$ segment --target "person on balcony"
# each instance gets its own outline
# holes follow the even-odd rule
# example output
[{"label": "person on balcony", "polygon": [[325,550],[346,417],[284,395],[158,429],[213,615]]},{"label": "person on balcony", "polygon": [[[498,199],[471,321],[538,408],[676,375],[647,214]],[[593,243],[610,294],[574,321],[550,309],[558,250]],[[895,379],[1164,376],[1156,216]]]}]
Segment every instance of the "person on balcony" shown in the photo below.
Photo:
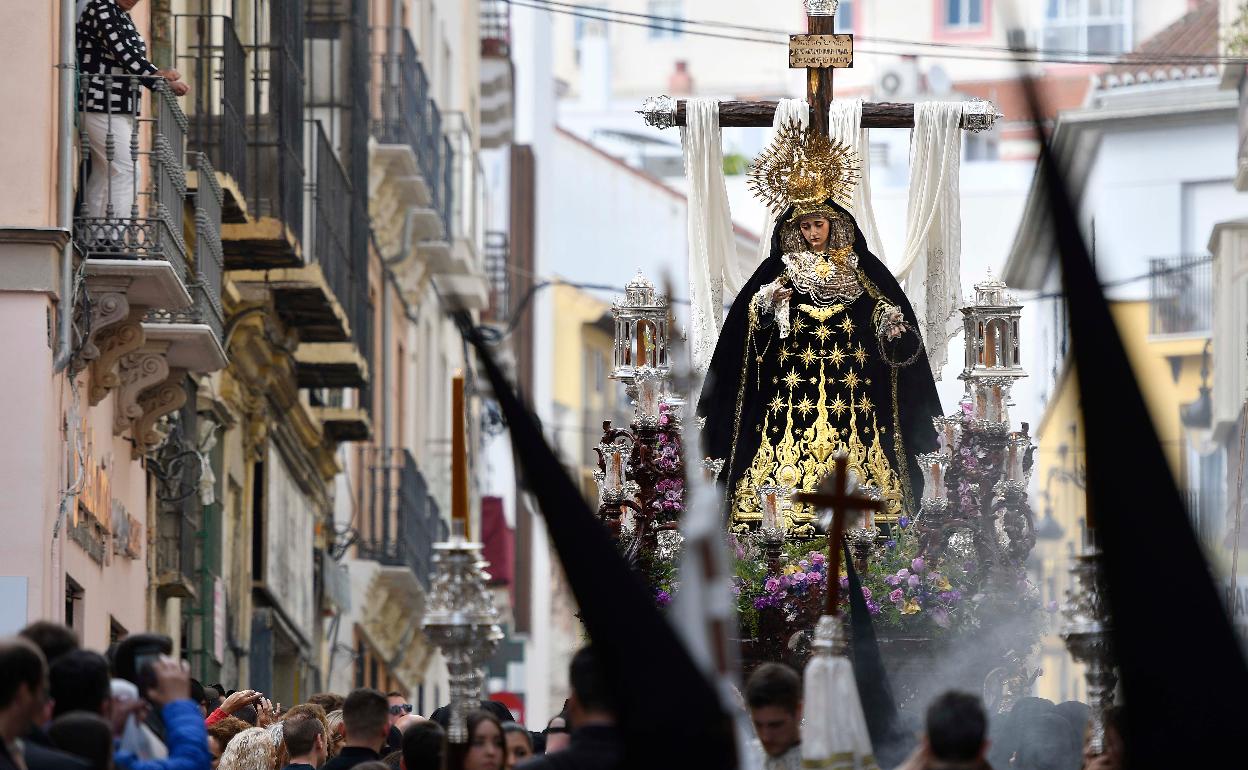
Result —
[{"label": "person on balcony", "polygon": [[137,84],[153,87],[159,78],[165,80],[174,95],[183,96],[190,89],[175,69],[159,69],[147,59],[147,47],[128,13],[140,0],[78,0],[77,47],[78,67],[81,80],[79,105],[92,161],[91,173],[84,193],[87,216],[94,218],[122,218],[131,216],[138,180],[138,167],[132,144],[139,107]]}]

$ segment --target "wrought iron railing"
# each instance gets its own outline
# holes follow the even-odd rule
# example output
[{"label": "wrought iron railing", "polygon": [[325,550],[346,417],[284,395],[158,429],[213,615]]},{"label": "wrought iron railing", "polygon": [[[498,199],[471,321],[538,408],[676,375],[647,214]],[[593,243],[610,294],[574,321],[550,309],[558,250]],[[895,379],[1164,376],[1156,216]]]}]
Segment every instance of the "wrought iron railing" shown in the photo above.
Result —
[{"label": "wrought iron railing", "polygon": [[151,323],[183,323],[204,324],[211,328],[220,344],[224,344],[224,314],[221,298],[224,257],[221,239],[221,227],[223,194],[216,180],[215,170],[206,153],[195,153],[195,162],[200,184],[195,195],[195,247],[190,265],[184,277],[187,288],[192,298],[192,306],[185,310],[175,311],[159,308],[149,309],[143,321]]},{"label": "wrought iron railing", "polygon": [[490,305],[488,311],[488,321],[501,322],[508,320],[511,312],[510,305],[510,275],[508,267],[509,255],[509,245],[508,234],[503,231],[486,231],[484,238],[484,267],[490,290]]},{"label": "wrought iron railing", "polygon": [[353,340],[367,364],[370,374],[369,383],[358,389],[358,402],[365,411],[371,411],[373,403],[372,382],[373,360],[373,309],[369,299],[369,251],[371,226],[368,213],[366,196],[357,192],[352,199],[350,255],[354,264],[352,289],[353,293],[352,303],[353,311],[349,318]]},{"label": "wrought iron railing", "polygon": [[[304,84],[303,67],[304,45],[304,4],[302,0],[258,0],[248,50],[251,61],[251,99],[247,121],[248,155],[247,162],[249,209],[254,217],[275,217],[294,233],[302,233],[304,196]],[[268,14],[261,6],[268,4]]]},{"label": "wrought iron railing", "polygon": [[[400,51],[381,55],[378,68],[380,72],[378,110],[373,120],[373,134],[382,144],[402,144],[411,147],[424,180],[431,190],[434,208],[442,215],[444,224],[449,224],[449,198],[445,191],[450,172],[443,167],[447,144],[443,137],[442,113],[433,99],[428,77],[418,58],[410,33],[403,31],[400,35]],[[385,30],[382,34],[392,36],[392,30]]]},{"label": "wrought iron railing", "polygon": [[1174,259],[1150,259],[1150,333],[1154,335],[1194,334],[1211,331],[1212,326],[1212,262],[1209,256],[1187,256]]},{"label": "wrought iron railing", "polygon": [[189,104],[189,148],[208,154],[215,169],[228,175],[240,186],[246,183],[247,143],[246,120],[246,56],[231,17],[211,14],[174,15],[173,24],[173,45],[179,69],[188,76],[193,96]]},{"label": "wrought iron railing", "polygon": [[319,264],[327,282],[344,311],[349,323],[357,317],[359,296],[354,255],[350,253],[353,203],[353,192],[346,174],[320,122],[308,122],[311,146],[310,190],[313,214],[307,223],[305,238],[305,251],[310,261]]},{"label": "wrought iron railing", "polygon": [[[165,80],[127,75],[92,75],[80,77],[80,202],[74,228],[75,246],[88,258],[106,258],[166,260],[173,263],[179,275],[185,275],[186,247],[182,229],[182,209],[186,191],[186,173],[183,165],[187,120]],[[128,111],[115,111],[115,99],[99,96],[119,92],[133,107]],[[105,112],[87,111],[92,93]],[[146,91],[151,91],[150,108],[145,113],[141,108]]]},{"label": "wrought iron railing", "polygon": [[411,569],[424,588],[428,591],[432,562],[433,544],[446,536],[438,508],[430,494],[428,486],[411,453],[405,450],[370,448],[367,452],[369,483],[365,491],[364,509],[366,518],[359,532],[358,549],[360,558],[376,561],[389,566],[402,566]]},{"label": "wrought iron railing", "polygon": [[480,0],[480,24],[481,56],[507,58],[510,54],[510,3],[505,0]]}]

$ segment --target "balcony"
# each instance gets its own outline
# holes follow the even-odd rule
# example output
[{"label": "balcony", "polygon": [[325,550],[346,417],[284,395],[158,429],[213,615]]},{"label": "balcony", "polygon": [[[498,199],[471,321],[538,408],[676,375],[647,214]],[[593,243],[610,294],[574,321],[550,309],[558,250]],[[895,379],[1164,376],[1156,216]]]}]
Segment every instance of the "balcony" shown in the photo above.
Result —
[{"label": "balcony", "polygon": [[[184,162],[187,120],[164,80],[105,74],[81,78],[80,203],[74,226],[74,245],[83,258],[84,289],[74,316],[81,340],[73,364],[74,372],[90,368],[89,403],[96,405],[115,392],[114,433],[133,432],[136,453],[141,454],[157,440],[148,425],[175,408],[185,370],[169,366],[167,341],[149,339],[145,319],[152,314],[180,314],[193,310],[193,299],[187,287],[189,250],[183,227],[187,189]],[[90,112],[90,94],[118,93],[125,112]],[[205,371],[221,367],[224,359],[193,369]]]},{"label": "balcony", "polygon": [[361,352],[367,349],[369,314],[360,308],[367,305],[367,239],[362,244],[352,238],[352,227],[367,227],[367,223],[352,222],[356,196],[319,120],[306,123],[310,138],[308,164],[311,182],[307,190],[307,218],[302,239],[308,258],[305,266],[268,270],[239,271],[233,275],[236,283],[262,285],[272,294],[275,310],[287,326],[298,331],[300,343],[295,352],[297,381],[301,388],[362,388],[368,381],[368,366]]},{"label": "balcony", "polygon": [[383,450],[371,448],[367,454],[369,473],[363,509],[367,517],[360,528],[356,551],[359,558],[378,562],[384,566],[401,568],[416,579],[423,591],[428,592],[432,565],[433,543],[446,538],[446,528],[424,478],[410,453],[405,450]]},{"label": "balcony", "polygon": [[511,312],[511,287],[509,267],[510,248],[508,234],[501,231],[487,231],[484,235],[484,271],[489,287],[489,302],[487,311],[483,316],[483,320],[490,323],[505,324],[509,321]]},{"label": "balcony", "polygon": [[1207,337],[1211,331],[1213,318],[1212,263],[1210,256],[1150,260],[1150,334],[1155,337],[1172,336]]},{"label": "balcony", "polygon": [[481,92],[480,111],[480,147],[484,150],[504,147],[512,142],[514,127],[514,84],[513,67],[510,58],[510,4],[504,0],[482,0],[480,23],[481,56],[480,69]]},{"label": "balcony", "polygon": [[303,265],[304,179],[304,3],[300,0],[270,0],[267,15],[258,1],[247,53],[251,77],[246,132],[247,149],[245,167],[248,222],[224,225],[222,233],[226,268],[261,270],[296,267]]},{"label": "balcony", "polygon": [[[246,55],[231,17],[211,14],[180,14],[173,17],[173,48],[178,69],[188,78],[192,88],[191,96],[184,101],[188,109],[190,150],[207,154],[216,173],[216,182],[222,193],[222,215],[224,223],[245,224],[248,220],[246,178],[247,144],[246,119]],[[190,188],[198,189],[197,178],[193,169]]]},{"label": "balcony", "polygon": [[453,303],[467,309],[485,309],[489,302],[489,290],[483,270],[479,249],[484,240],[484,175],[479,155],[474,146],[474,131],[463,113],[448,113],[446,122],[447,132],[445,137],[443,193],[448,204],[449,238],[450,249],[429,254],[429,261],[439,293]]},{"label": "balcony", "polygon": [[202,509],[198,489],[202,468],[195,444],[197,407],[194,398],[184,398],[175,408],[168,437],[149,459],[148,468],[152,476],[155,507],[155,529],[153,586],[161,598],[192,598],[196,596],[195,581],[200,559],[199,536],[202,518]]},{"label": "balcony", "polygon": [[[447,248],[446,235],[449,231],[449,200],[446,187],[448,179],[444,161],[447,146],[442,135],[442,115],[432,98],[429,80],[418,58],[410,32],[379,28],[373,33],[398,48],[376,58],[373,70],[379,74],[372,129],[377,145],[372,162],[377,177],[391,183],[378,186],[387,192],[369,202],[381,219],[397,210],[400,215],[391,219],[404,220],[411,243],[440,244],[439,249]],[[399,244],[400,233],[379,233],[391,256],[411,256],[410,244]]]}]

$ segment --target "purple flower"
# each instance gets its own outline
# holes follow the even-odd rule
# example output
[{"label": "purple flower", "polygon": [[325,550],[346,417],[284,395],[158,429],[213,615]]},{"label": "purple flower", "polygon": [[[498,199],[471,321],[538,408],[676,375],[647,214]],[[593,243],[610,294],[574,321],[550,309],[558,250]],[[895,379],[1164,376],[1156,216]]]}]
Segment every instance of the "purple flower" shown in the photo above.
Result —
[{"label": "purple flower", "polygon": [[902,579],[895,575],[890,575],[885,578],[885,582],[889,585],[894,587],[899,585]]},{"label": "purple flower", "polygon": [[861,590],[864,598],[869,600],[872,596],[872,593],[869,587],[863,586]]},{"label": "purple flower", "polygon": [[933,621],[937,625],[942,628],[947,628],[950,626],[950,622],[947,611],[942,608],[938,607],[931,610],[929,614]]},{"label": "purple flower", "polygon": [[661,607],[665,607],[671,604],[671,596],[667,591],[659,590],[656,596],[656,603]]},{"label": "purple flower", "polygon": [[970,415],[972,412],[972,405],[969,403],[961,403],[961,410],[964,415]]},{"label": "purple flower", "polygon": [[754,599],[753,605],[755,609],[763,609],[771,606],[771,599],[765,596],[761,596]]},{"label": "purple flower", "polygon": [[1046,608],[1049,613],[1056,613],[1058,610],[1058,605],[1057,601],[1053,600],[1048,602]]},{"label": "purple flower", "polygon": [[798,566],[804,571],[809,571],[810,566],[810,562],[804,559],[798,562]]},{"label": "purple flower", "polygon": [[868,610],[871,615],[878,615],[881,610],[880,604],[871,600],[869,600],[866,602]]},{"label": "purple flower", "polygon": [[805,582],[807,575],[803,572],[799,571],[792,574],[791,577],[792,581],[796,584],[800,584]]},{"label": "purple flower", "polygon": [[919,575],[911,574],[907,580],[907,585],[912,588],[919,586],[920,582]]},{"label": "purple flower", "polygon": [[896,604],[900,604],[903,599],[903,594],[902,589],[898,588],[889,594],[889,600]]},{"label": "purple flower", "polygon": [[910,574],[909,570],[902,568],[896,573],[896,577],[902,580],[908,578]]},{"label": "purple flower", "polygon": [[891,551],[892,550],[897,547],[897,540],[884,540],[884,547]]},{"label": "purple flower", "polygon": [[659,421],[660,425],[665,426],[669,424],[669,416],[665,413],[660,416]]},{"label": "purple flower", "polygon": [[665,444],[667,441],[667,435],[661,432],[658,437],[658,444]]},{"label": "purple flower", "polygon": [[841,588],[844,589],[848,587],[848,577],[841,577],[838,582]]},{"label": "purple flower", "polygon": [[781,589],[780,581],[776,577],[772,577],[765,580],[764,589],[770,593],[774,593]]},{"label": "purple flower", "polygon": [[909,518],[903,515],[899,518],[898,523],[899,527],[903,529],[909,526],[910,522]]},{"label": "purple flower", "polygon": [[815,565],[819,566],[825,564],[826,558],[822,553],[816,552],[812,552],[809,557],[810,562]]}]

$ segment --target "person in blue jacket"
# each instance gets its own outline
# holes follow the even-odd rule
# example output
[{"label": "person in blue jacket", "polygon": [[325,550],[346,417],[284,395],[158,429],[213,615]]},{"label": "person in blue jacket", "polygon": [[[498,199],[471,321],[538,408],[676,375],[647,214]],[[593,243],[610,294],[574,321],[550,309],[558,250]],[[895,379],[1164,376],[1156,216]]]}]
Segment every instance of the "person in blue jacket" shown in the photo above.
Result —
[{"label": "person in blue jacket", "polygon": [[130,752],[118,751],[114,755],[115,766],[121,770],[211,770],[212,761],[204,719],[198,704],[190,698],[191,691],[188,663],[163,656],[151,663],[153,684],[145,694],[149,702],[159,710],[165,727],[164,739],[168,753],[164,759],[141,760]]}]

